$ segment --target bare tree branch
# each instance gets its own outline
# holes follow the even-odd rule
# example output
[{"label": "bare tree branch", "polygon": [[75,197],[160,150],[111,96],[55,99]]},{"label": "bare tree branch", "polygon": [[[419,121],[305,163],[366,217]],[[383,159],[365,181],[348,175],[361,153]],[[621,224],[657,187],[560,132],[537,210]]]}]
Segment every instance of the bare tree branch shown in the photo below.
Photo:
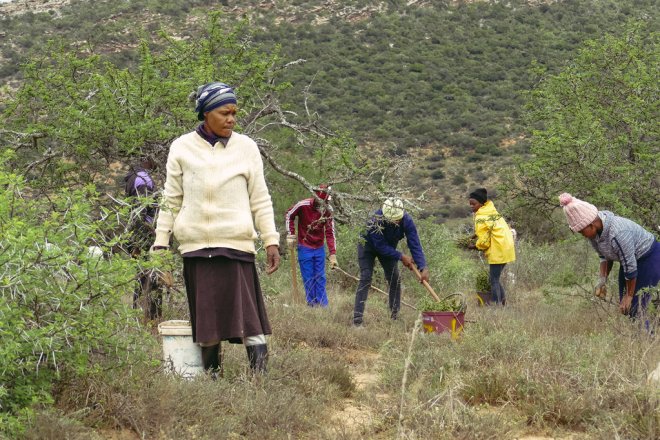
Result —
[{"label": "bare tree branch", "polygon": [[[9,147],[16,151],[24,147],[28,147],[36,149],[38,145],[38,140],[48,136],[44,133],[37,132],[33,133],[29,133],[21,132],[10,130],[0,129],[0,136],[5,135],[9,135],[19,139],[18,140],[9,142]],[[23,141],[27,139],[27,142]]]},{"label": "bare tree branch", "polygon": [[56,152],[49,148],[42,156],[40,159],[34,161],[27,164],[25,170],[26,172],[30,172],[32,169],[38,165],[45,163],[56,157],[60,156],[61,154],[60,152]]},{"label": "bare tree branch", "polygon": [[28,137],[31,138],[41,138],[46,137],[46,134],[37,132],[35,133],[29,133],[19,132],[11,130],[0,129],[0,135],[7,134],[22,138]]}]

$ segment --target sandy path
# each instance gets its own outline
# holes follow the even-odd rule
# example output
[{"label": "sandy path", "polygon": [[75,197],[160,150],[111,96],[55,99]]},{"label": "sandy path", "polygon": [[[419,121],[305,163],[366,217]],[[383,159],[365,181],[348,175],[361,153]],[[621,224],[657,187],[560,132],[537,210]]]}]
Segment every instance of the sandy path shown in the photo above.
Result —
[{"label": "sandy path", "polygon": [[[374,393],[373,387],[378,383],[379,377],[377,373],[380,359],[380,354],[364,351],[351,351],[346,353],[345,357],[349,365],[349,370],[356,388],[353,396],[344,399],[338,403],[336,412],[330,417],[335,425],[331,430],[341,438],[360,438],[364,435],[369,435],[372,427],[377,421],[377,416],[371,408],[360,403],[363,393]],[[376,394],[376,398],[389,398],[389,396]]]}]

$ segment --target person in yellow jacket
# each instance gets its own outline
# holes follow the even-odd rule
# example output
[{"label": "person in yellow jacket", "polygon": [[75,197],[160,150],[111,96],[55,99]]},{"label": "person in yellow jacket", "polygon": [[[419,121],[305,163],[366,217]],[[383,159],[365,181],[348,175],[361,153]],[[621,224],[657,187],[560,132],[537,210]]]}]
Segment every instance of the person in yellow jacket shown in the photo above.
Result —
[{"label": "person in yellow jacket", "polygon": [[468,247],[484,252],[489,265],[489,279],[491,286],[492,301],[498,304],[505,305],[506,301],[505,291],[500,281],[501,274],[506,264],[515,261],[515,248],[513,235],[511,230],[504,218],[497,211],[492,201],[488,200],[486,188],[479,188],[469,194],[469,204],[474,214],[474,226],[476,241]]}]

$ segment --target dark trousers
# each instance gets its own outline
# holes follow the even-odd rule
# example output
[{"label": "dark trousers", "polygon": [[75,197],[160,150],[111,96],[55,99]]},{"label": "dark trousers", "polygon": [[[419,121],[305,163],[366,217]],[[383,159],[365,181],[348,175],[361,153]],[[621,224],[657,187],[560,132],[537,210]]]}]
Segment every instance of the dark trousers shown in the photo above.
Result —
[{"label": "dark trousers", "polygon": [[497,304],[506,305],[506,299],[504,287],[501,285],[500,277],[504,268],[506,264],[489,264],[489,280],[491,285],[491,289],[492,301]]},{"label": "dark trousers", "polygon": [[133,308],[136,309],[142,306],[146,318],[152,320],[156,320],[162,317],[162,290],[155,276],[151,275],[148,273],[141,273],[139,277],[139,285],[134,292],[133,301]]},{"label": "dark trousers", "polygon": [[370,248],[360,244],[358,247],[358,260],[360,271],[360,279],[356,294],[353,322],[358,325],[362,324],[364,311],[375,265],[375,260],[377,257],[384,271],[389,287],[389,308],[393,319],[397,318],[400,307],[401,297],[401,279],[398,267],[399,260],[382,256],[377,254]]}]

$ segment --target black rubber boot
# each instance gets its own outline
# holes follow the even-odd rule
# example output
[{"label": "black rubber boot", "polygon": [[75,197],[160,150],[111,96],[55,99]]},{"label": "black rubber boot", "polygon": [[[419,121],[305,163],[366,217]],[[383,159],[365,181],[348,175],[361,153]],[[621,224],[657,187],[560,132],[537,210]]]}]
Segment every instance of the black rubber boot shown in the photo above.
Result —
[{"label": "black rubber boot", "polygon": [[255,374],[265,374],[267,370],[268,353],[267,344],[259,344],[261,345],[246,346],[246,349],[249,362],[251,372]]},{"label": "black rubber boot", "polygon": [[204,369],[211,374],[211,376],[214,380],[218,375],[222,376],[221,359],[220,344],[215,345],[207,347],[202,347],[202,361]]}]

